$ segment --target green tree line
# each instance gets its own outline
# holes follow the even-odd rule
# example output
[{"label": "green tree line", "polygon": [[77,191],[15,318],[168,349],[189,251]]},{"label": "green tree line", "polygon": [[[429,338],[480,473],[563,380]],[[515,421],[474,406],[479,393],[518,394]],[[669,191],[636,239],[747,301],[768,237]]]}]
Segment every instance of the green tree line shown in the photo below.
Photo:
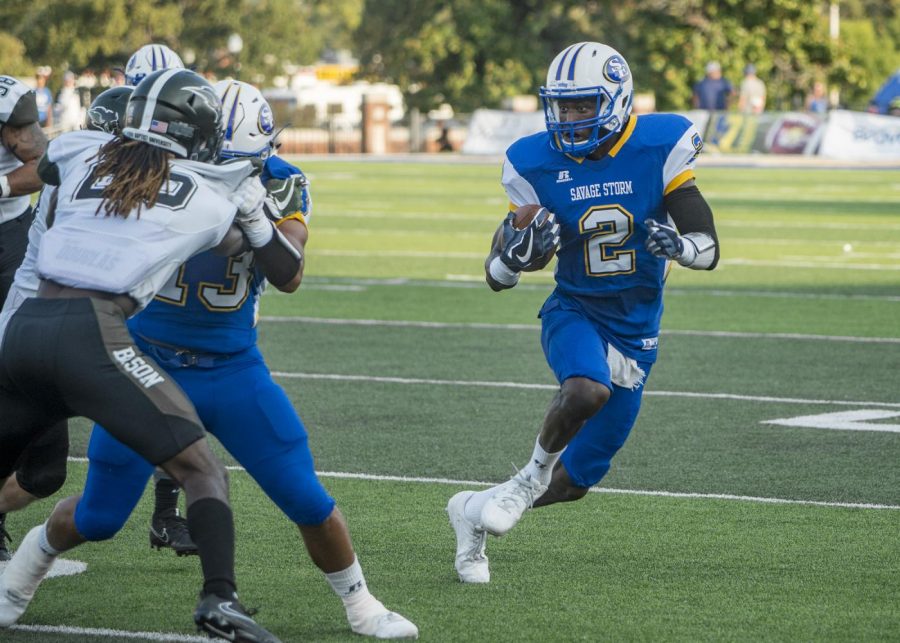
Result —
[{"label": "green tree line", "polygon": [[[4,0],[0,5],[0,72],[29,77],[37,65],[51,65],[55,72],[50,86],[58,86],[61,71],[123,67],[131,52],[150,41],[168,44],[199,68],[222,75],[238,73],[241,78],[265,86],[285,71],[285,65],[313,64],[326,50],[348,49],[360,60],[360,77],[398,83],[411,106],[428,109],[445,102],[464,112],[483,106],[498,106],[508,96],[534,93],[543,82],[549,62],[566,45],[582,40],[598,40],[619,49],[631,64],[637,91],[654,93],[658,110],[688,108],[692,85],[702,77],[706,62],[718,59],[727,78],[738,83],[744,64],[752,62],[768,87],[770,108],[787,109],[798,105],[815,80],[823,80],[840,91],[841,104],[861,110],[885,78],[900,66],[900,0],[840,0],[840,34],[835,40],[829,33],[829,0],[579,0],[255,0],[140,0],[126,3],[118,0]],[[228,37],[238,32],[245,44],[238,55],[228,51]]]}]

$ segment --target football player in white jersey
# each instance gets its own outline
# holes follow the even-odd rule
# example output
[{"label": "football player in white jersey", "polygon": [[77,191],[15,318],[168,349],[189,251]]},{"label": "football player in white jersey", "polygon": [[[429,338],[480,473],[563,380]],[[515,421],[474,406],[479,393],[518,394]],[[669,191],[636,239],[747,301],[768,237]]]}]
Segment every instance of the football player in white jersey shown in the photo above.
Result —
[{"label": "football player in white jersey", "polygon": [[713,270],[719,258],[718,242],[711,210],[694,182],[695,162],[703,144],[699,133],[689,120],[676,114],[632,115],[633,81],[625,57],[609,46],[595,42],[580,42],[567,47],[552,62],[540,94],[544,104],[546,131],[516,140],[507,151],[501,180],[513,211],[527,204],[542,206],[533,222],[519,230],[513,229],[511,212],[496,235],[494,247],[486,262],[486,281],[495,292],[516,286],[521,272],[543,268],[556,252],[555,287],[539,313],[542,323],[541,345],[560,386],[549,405],[529,461],[510,481],[480,492],[462,491],[450,498],[447,509],[457,540],[455,567],[462,582],[489,583],[490,575],[485,549],[486,534],[501,536],[514,527],[527,509],[581,499],[609,471],[611,459],[624,444],[637,417],[646,380],[656,359],[663,289],[670,262],[695,270]]},{"label": "football player in white jersey", "polygon": [[[48,497],[60,489],[65,481],[68,450],[67,422],[60,421],[35,440],[20,458],[15,472],[0,489],[0,562],[10,560],[7,545],[11,538],[4,525],[7,512],[21,509],[39,499]],[[47,225],[46,215],[56,197],[56,186],[46,186],[41,193],[34,211],[34,220],[27,232],[27,250],[0,311],[0,346],[4,329],[9,318],[26,298],[36,296],[39,283],[36,267],[38,249]],[[107,89],[93,101],[87,112],[85,129],[119,134],[124,121],[126,104],[133,88],[125,86]]]},{"label": "football player in white jersey", "polygon": [[[256,158],[265,165],[260,180],[271,190],[266,207],[268,219],[260,222],[259,235],[248,235],[248,252],[237,257],[224,257],[208,251],[193,257],[181,267],[152,303],[127,323],[137,345],[163,368],[192,400],[207,431],[212,433],[297,528],[310,557],[341,600],[352,632],[381,639],[416,638],[419,630],[411,621],[388,609],[370,592],[342,513],[317,476],[305,426],[284,390],[275,382],[257,346],[258,300],[267,283],[285,293],[293,292],[301,285],[305,244],[311,215],[306,178],[299,169],[273,155],[275,131],[269,104],[256,88],[240,81],[224,80],[214,85],[223,101],[224,159]],[[79,506],[79,530],[93,540],[108,538],[123,527],[142,495],[153,466],[111,436],[102,426],[95,426],[90,437],[88,476]],[[264,246],[273,233],[282,235],[298,254],[265,252]]]},{"label": "football player in white jersey", "polygon": [[[124,320],[146,306],[178,266],[195,253],[217,246],[228,255],[244,244],[240,228],[259,226],[265,193],[248,161],[215,167],[222,141],[221,104],[210,83],[188,70],[165,70],[148,75],[129,99],[123,138],[96,131],[73,132],[52,141],[38,171],[46,183],[59,186],[52,224],[41,240],[37,261],[40,284],[37,297],[26,299],[8,321],[0,358],[0,478],[4,483],[22,453],[41,431],[76,414],[102,422],[115,437],[167,471],[184,487],[188,502],[188,526],[199,550],[205,583],[193,619],[202,630],[235,641],[276,643],[278,639],[252,620],[236,598],[234,571],[234,529],[224,468],[209,449],[200,419],[180,388],[132,340]],[[29,531],[0,576],[0,627],[12,625],[21,616],[58,554],[87,541],[79,530],[78,495],[59,502],[46,523]]]},{"label": "football player in white jersey", "polygon": [[[39,124],[35,92],[22,82],[10,76],[0,75],[0,306],[5,301],[16,271],[23,259],[28,242],[28,230],[34,217],[28,195],[39,190],[43,184],[37,174],[37,164],[46,149],[47,140]],[[0,508],[0,562],[10,560],[8,545],[10,538],[5,528],[6,509]]]},{"label": "football player in white jersey", "polygon": [[[157,549],[170,548],[179,556],[198,554],[197,548],[190,536],[186,521],[180,514],[178,509],[180,489],[176,482],[160,467],[154,473],[154,507],[151,517],[150,536],[151,545]],[[179,55],[167,46],[160,44],[149,44],[141,47],[129,58],[125,71],[126,85],[135,86],[149,74],[160,70],[185,68]]]}]

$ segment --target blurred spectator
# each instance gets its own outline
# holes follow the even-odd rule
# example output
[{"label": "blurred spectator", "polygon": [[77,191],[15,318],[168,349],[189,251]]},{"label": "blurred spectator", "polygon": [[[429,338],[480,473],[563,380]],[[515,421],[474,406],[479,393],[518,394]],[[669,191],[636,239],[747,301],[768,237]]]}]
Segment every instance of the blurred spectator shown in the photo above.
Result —
[{"label": "blurred spectator", "polygon": [[764,111],[766,100],[766,87],[763,81],[757,77],[755,65],[751,64],[747,64],[744,70],[744,77],[741,83],[739,93],[738,108],[741,113],[758,114]]},{"label": "blurred spectator", "polygon": [[74,130],[80,127],[84,120],[83,110],[81,100],[75,82],[76,79],[75,74],[70,71],[66,71],[63,77],[63,86],[57,96],[56,108],[57,110],[59,128],[64,132]]},{"label": "blurred spectator", "polygon": [[805,107],[806,111],[817,114],[824,114],[828,111],[829,103],[828,105],[827,89],[823,81],[815,81],[812,90],[807,96],[805,102]]},{"label": "blurred spectator", "polygon": [[440,135],[436,142],[438,143],[438,152],[452,152],[454,149],[449,137],[449,127],[444,123],[442,121],[439,125],[440,129]]},{"label": "blurred spectator", "polygon": [[46,86],[48,78],[52,71],[50,67],[46,66],[39,66],[36,71],[36,85],[35,92],[39,123],[41,127],[49,127],[53,125],[53,96],[51,90]]},{"label": "blurred spectator", "polygon": [[729,102],[734,90],[730,82],[722,77],[720,63],[711,60],[706,66],[706,77],[694,85],[692,102],[694,108],[706,110],[724,110],[728,108]]},{"label": "blurred spectator", "polygon": [[111,86],[114,87],[122,86],[126,84],[125,74],[123,70],[119,68],[114,68],[112,74],[112,79]]}]

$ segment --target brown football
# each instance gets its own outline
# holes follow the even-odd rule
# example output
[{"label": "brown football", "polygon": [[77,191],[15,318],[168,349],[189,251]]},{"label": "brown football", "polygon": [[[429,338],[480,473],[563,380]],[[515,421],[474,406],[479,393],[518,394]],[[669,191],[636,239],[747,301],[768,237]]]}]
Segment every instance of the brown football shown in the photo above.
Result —
[{"label": "brown football", "polygon": [[513,227],[517,230],[521,230],[528,226],[539,212],[543,206],[536,204],[527,204],[518,207],[514,212]]}]

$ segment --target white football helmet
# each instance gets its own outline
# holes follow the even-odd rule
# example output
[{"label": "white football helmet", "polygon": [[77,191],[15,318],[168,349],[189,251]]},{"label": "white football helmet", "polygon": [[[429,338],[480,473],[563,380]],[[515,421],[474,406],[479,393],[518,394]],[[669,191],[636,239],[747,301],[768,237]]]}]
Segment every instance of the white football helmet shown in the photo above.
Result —
[{"label": "white football helmet", "polygon": [[181,58],[171,49],[165,45],[151,44],[140,48],[130,57],[125,70],[125,77],[127,85],[137,86],[142,79],[152,73],[159,70],[185,68]]},{"label": "white football helmet", "polygon": [[[539,92],[544,107],[546,127],[551,136],[551,142],[555,149],[577,156],[587,156],[606,140],[622,129],[632,109],[633,83],[629,67],[623,56],[609,46],[596,42],[582,42],[571,45],[557,55],[549,67],[546,84]],[[577,121],[561,122],[559,116],[559,101],[596,99],[596,111],[593,117]]]},{"label": "white football helmet", "polygon": [[245,82],[234,80],[222,80],[213,85],[223,104],[222,110],[224,133],[224,144],[220,155],[222,159],[252,156],[264,160],[269,157],[274,149],[275,128],[271,107],[257,88]]}]

